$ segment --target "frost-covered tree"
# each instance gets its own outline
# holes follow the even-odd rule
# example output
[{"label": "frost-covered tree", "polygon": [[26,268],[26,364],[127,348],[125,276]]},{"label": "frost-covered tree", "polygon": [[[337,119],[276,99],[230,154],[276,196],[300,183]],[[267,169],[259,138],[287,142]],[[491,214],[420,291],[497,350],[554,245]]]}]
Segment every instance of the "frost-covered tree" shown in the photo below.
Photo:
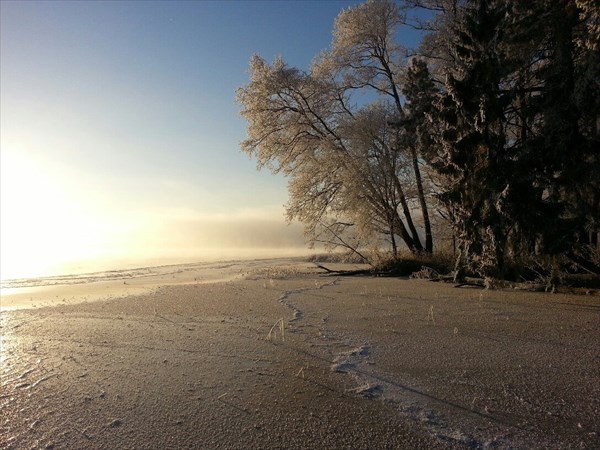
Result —
[{"label": "frost-covered tree", "polygon": [[508,2],[503,50],[511,58],[511,71],[503,83],[503,90],[510,94],[511,102],[506,111],[507,149],[513,156],[511,218],[513,224],[509,241],[509,250],[514,254],[537,253],[552,255],[565,254],[582,261],[575,255],[583,231],[598,229],[600,180],[597,127],[597,119],[600,113],[600,84],[598,80],[598,49],[593,49],[599,37],[589,33],[594,11],[589,4],[586,10],[578,7],[580,2],[545,0],[533,2],[523,0]]},{"label": "frost-covered tree", "polygon": [[[437,53],[447,56],[437,68],[446,78],[437,114],[432,115],[432,125],[442,125],[443,131],[438,137],[442,147],[431,164],[445,179],[441,197],[456,214],[455,230],[458,234],[462,259],[458,267],[468,267],[485,275],[502,276],[507,257],[522,254],[568,255],[582,266],[586,263],[575,253],[582,230],[594,230],[598,228],[600,180],[597,121],[599,116],[599,98],[597,37],[590,33],[598,9],[585,1],[586,8],[577,8],[578,2],[547,0],[528,1],[481,0],[461,2],[440,31],[449,43],[448,49]],[[442,42],[439,36],[430,42]]]},{"label": "frost-covered tree", "polygon": [[537,100],[539,119],[539,132],[532,140],[532,144],[542,148],[544,153],[543,163],[540,167],[540,181],[545,184],[544,200],[560,211],[552,228],[544,230],[543,249],[550,254],[565,253],[581,265],[588,266],[577,253],[580,236],[588,231],[597,231],[600,226],[600,144],[598,133],[598,122],[600,115],[599,47],[598,21],[600,7],[587,2],[553,1],[542,1],[542,16],[546,25],[543,31],[544,64],[540,65],[537,74],[543,88]]},{"label": "frost-covered tree", "polygon": [[[242,114],[248,121],[247,138],[242,144],[242,150],[258,159],[259,168],[266,166],[289,177],[290,200],[287,206],[288,219],[303,221],[311,241],[321,241],[355,250],[364,243],[380,246],[382,238],[387,242],[392,253],[397,254],[401,241],[413,252],[431,251],[432,243],[424,185],[420,172],[420,162],[416,147],[407,144],[405,130],[397,125],[405,115],[400,86],[404,69],[404,50],[394,42],[395,33],[403,18],[400,10],[393,1],[368,1],[364,4],[342,11],[336,20],[331,48],[318,56],[307,72],[286,65],[281,57],[269,64],[259,56],[252,57],[250,67],[250,83],[238,90],[237,99],[242,106]],[[427,237],[424,247],[413,216],[415,210],[421,210]]]},{"label": "frost-covered tree", "polygon": [[507,238],[507,224],[506,200],[510,192],[509,173],[511,165],[509,155],[505,152],[506,140],[504,110],[508,100],[502,92],[501,83],[506,75],[507,66],[499,51],[505,9],[496,2],[479,1],[467,10],[463,22],[456,24],[450,51],[456,62],[452,72],[447,74],[446,92],[441,99],[439,113],[435,119],[442,122],[443,127],[438,169],[448,180],[441,198],[455,211],[455,227],[459,240],[460,257],[459,268],[465,264],[476,270],[489,275],[502,275],[505,261],[505,246]]}]

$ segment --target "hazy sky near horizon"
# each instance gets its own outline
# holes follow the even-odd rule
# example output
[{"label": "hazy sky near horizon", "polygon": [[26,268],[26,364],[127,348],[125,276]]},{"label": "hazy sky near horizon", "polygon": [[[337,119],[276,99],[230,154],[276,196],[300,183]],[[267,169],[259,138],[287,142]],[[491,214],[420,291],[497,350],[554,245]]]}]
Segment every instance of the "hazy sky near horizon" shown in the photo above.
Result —
[{"label": "hazy sky near horizon", "polygon": [[193,258],[202,248],[247,247],[296,247],[302,245],[301,226],[286,226],[283,206],[287,200],[287,180],[256,168],[255,162],[239,151],[239,144],[245,135],[245,125],[235,101],[235,90],[248,82],[248,60],[255,52],[272,61],[279,53],[291,65],[307,69],[313,57],[330,44],[334,19],[343,8],[360,3],[353,1],[194,1],[179,2],[103,1],[1,1],[0,6],[0,66],[1,230],[2,278],[41,273],[66,260],[141,256]]}]

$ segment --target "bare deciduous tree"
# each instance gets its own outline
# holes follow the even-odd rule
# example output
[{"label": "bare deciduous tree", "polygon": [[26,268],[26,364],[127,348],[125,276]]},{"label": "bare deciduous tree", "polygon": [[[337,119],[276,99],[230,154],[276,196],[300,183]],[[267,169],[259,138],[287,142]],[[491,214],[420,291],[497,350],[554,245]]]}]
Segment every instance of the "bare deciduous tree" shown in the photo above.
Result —
[{"label": "bare deciduous tree", "polygon": [[[242,106],[242,114],[248,121],[247,138],[242,144],[242,150],[257,158],[259,167],[268,167],[289,177],[290,202],[287,206],[288,219],[302,221],[312,242],[324,242],[358,251],[359,245],[372,244],[379,247],[386,240],[392,253],[396,256],[401,240],[412,252],[431,251],[433,246],[423,179],[421,175],[418,149],[409,143],[401,125],[405,112],[402,104],[400,83],[405,69],[404,50],[394,43],[394,33],[403,20],[400,9],[391,1],[369,1],[364,4],[342,11],[336,20],[332,47],[317,57],[307,73],[286,65],[281,57],[270,64],[257,55],[252,58],[250,66],[250,83],[238,90],[237,99]],[[413,216],[415,210],[420,210],[427,239],[424,247]]]}]

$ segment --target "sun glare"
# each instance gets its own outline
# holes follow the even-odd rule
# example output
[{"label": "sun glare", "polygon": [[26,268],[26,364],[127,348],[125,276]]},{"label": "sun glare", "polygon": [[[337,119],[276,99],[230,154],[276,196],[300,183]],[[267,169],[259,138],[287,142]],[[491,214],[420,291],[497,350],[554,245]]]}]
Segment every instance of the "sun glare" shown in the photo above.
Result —
[{"label": "sun glare", "polygon": [[50,274],[59,266],[66,261],[83,256],[93,247],[99,245],[99,236],[94,231],[94,224],[79,207],[77,200],[61,181],[61,174],[52,172],[50,168],[44,167],[21,156],[3,152],[1,161],[0,238],[1,242],[0,251],[1,258],[0,273],[2,279],[37,276]]}]

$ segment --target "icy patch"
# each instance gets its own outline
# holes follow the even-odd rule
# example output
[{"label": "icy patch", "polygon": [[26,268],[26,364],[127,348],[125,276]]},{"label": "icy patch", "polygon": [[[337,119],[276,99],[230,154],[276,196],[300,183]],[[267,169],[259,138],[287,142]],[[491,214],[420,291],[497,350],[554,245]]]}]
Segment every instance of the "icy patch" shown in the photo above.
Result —
[{"label": "icy patch", "polygon": [[507,450],[513,448],[511,440],[501,433],[495,436],[486,436],[486,439],[465,432],[463,423],[458,423],[446,415],[449,405],[445,405],[444,399],[437,399],[429,394],[412,380],[402,380],[378,370],[370,359],[372,350],[369,345],[352,346],[352,340],[347,337],[342,345],[347,349],[334,357],[330,367],[332,372],[350,375],[355,381],[355,386],[345,392],[370,400],[379,400],[394,406],[401,415],[422,425],[432,436],[441,441],[471,449],[484,449]]},{"label": "icy patch", "polygon": [[357,366],[362,362],[365,357],[369,355],[369,347],[365,345],[358,347],[342,353],[335,357],[333,363],[331,367],[331,371],[336,372],[348,373],[356,369]]},{"label": "icy patch", "polygon": [[320,285],[316,285],[313,287],[300,288],[283,292],[278,299],[279,303],[286,307],[292,311],[292,318],[288,321],[289,323],[301,320],[304,316],[303,311],[298,308],[290,301],[290,297],[295,294],[303,293],[304,292],[314,290],[320,290],[326,287],[335,285],[339,281],[336,279],[330,282]]},{"label": "icy patch", "polygon": [[353,393],[370,400],[377,398],[383,395],[384,389],[383,385],[379,383],[372,377],[368,373],[363,370],[362,366],[367,363],[367,359],[370,354],[370,347],[366,345],[362,345],[351,349],[341,353],[336,356],[331,367],[331,372],[347,373],[353,376],[357,383],[356,387],[349,390],[347,392]]},{"label": "icy patch", "polygon": [[343,373],[347,373],[351,371],[351,370],[355,368],[355,364],[343,363],[336,363],[331,366],[331,371],[334,372]]},{"label": "icy patch", "polygon": [[373,385],[367,383],[367,384],[359,386],[355,388],[348,391],[356,394],[360,396],[371,400],[376,398],[380,396],[383,392],[382,386],[377,384]]},{"label": "icy patch", "polygon": [[288,322],[292,322],[300,320],[303,316],[303,312],[290,302],[289,298],[291,295],[305,291],[307,289],[295,289],[297,290],[284,291],[277,301],[281,304],[292,311],[292,318]]}]

